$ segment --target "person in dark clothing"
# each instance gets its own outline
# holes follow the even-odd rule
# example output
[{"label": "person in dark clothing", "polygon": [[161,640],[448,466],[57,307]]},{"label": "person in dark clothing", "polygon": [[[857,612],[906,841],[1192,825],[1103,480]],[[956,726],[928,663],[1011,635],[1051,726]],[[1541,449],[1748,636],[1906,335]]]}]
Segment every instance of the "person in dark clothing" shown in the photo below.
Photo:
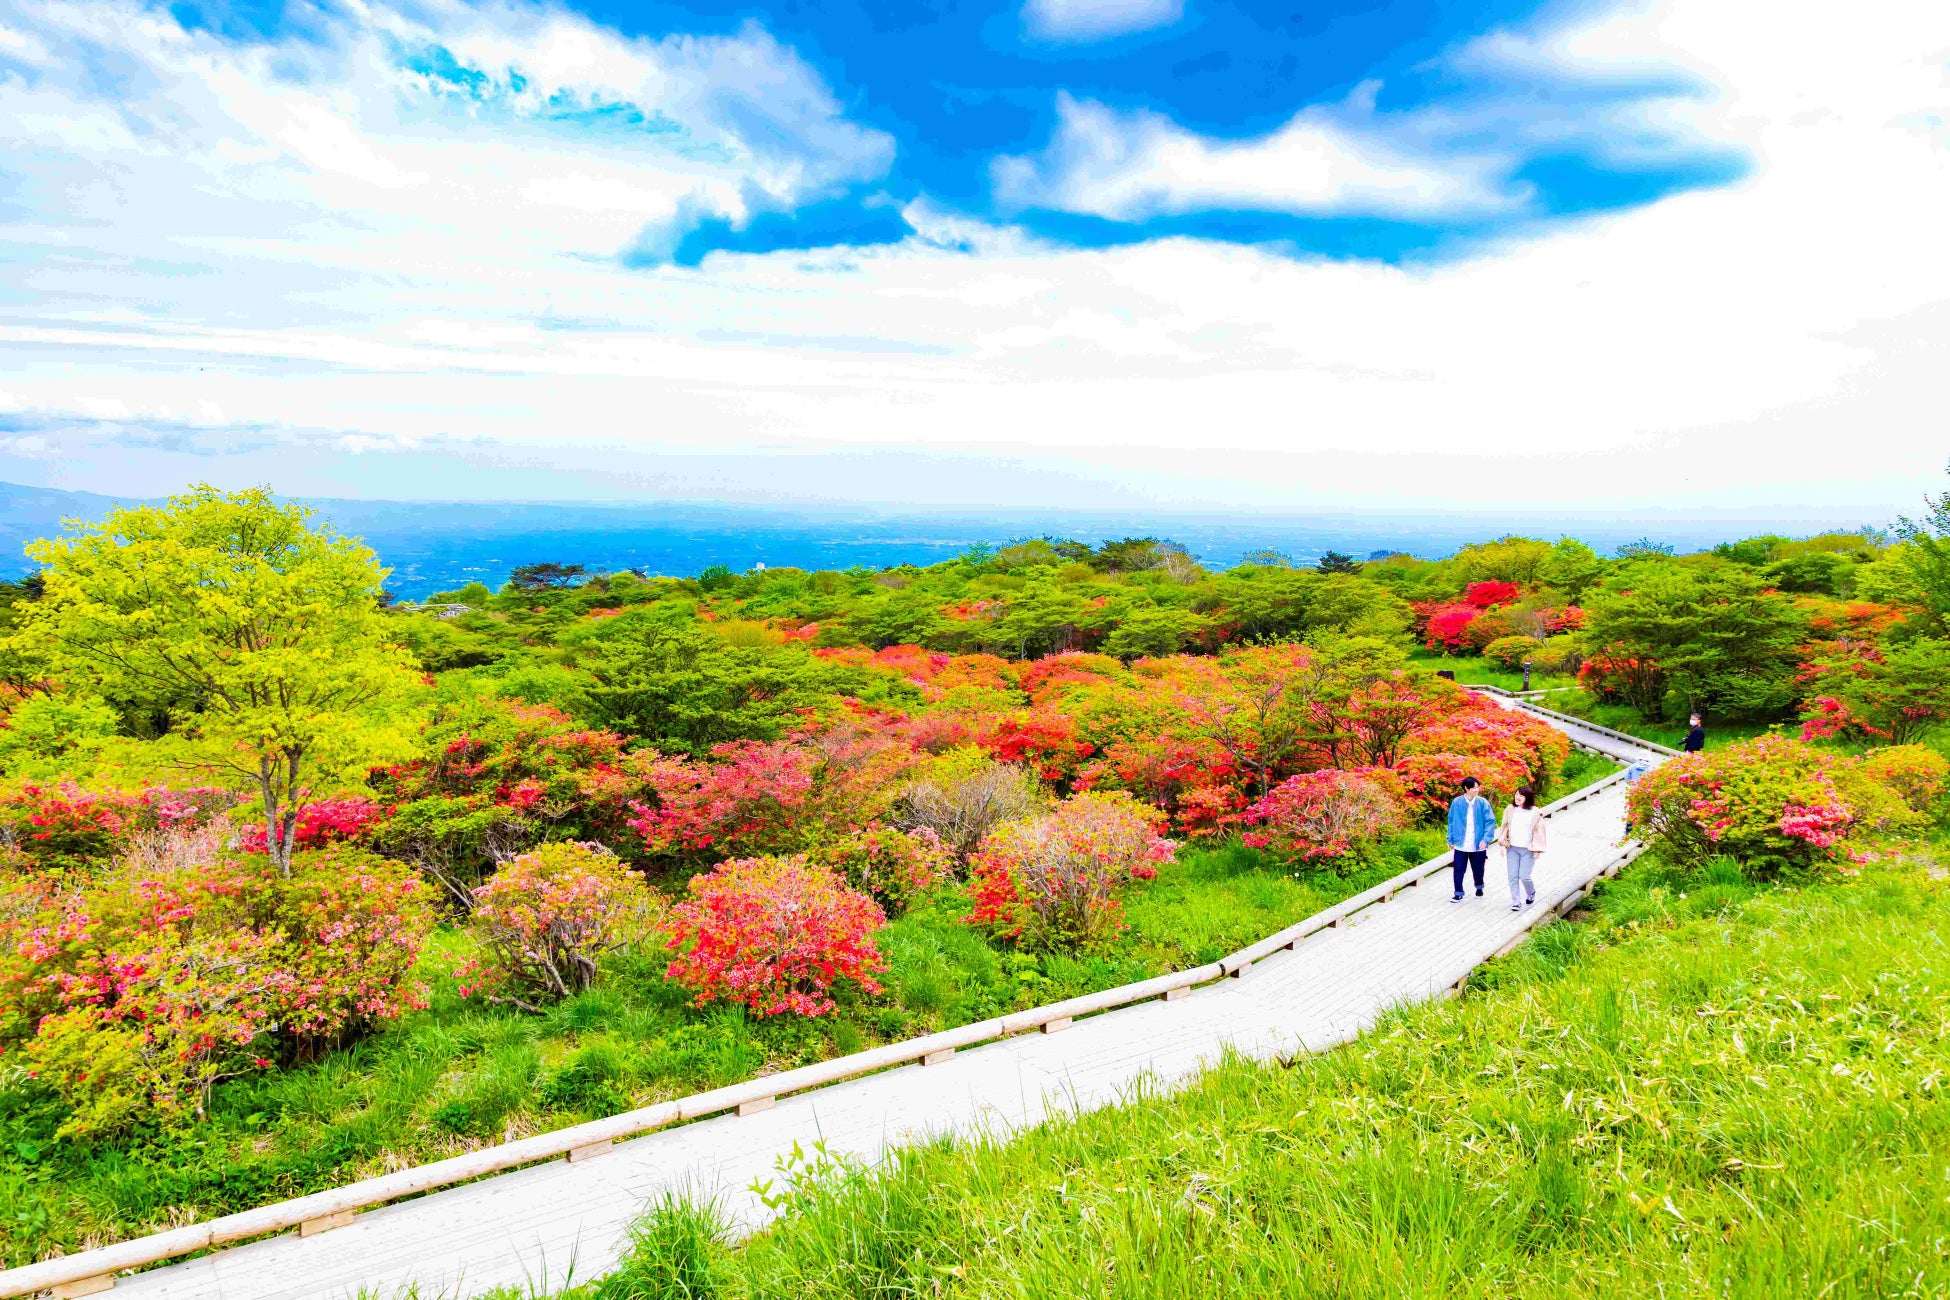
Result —
[{"label": "person in dark clothing", "polygon": [[1682,744],[1685,753],[1699,753],[1705,748],[1705,734],[1701,714],[1693,713],[1690,717],[1690,729]]}]

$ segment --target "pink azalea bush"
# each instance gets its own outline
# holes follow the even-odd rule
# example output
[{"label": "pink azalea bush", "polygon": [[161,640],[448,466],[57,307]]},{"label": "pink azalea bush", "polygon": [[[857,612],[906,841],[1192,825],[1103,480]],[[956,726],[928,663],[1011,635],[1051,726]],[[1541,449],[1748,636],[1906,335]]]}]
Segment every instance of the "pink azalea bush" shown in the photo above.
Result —
[{"label": "pink azalea bush", "polygon": [[1636,782],[1628,797],[1628,825],[1632,833],[1666,848],[1682,861],[1698,861],[1718,853],[1734,857],[1750,875],[1763,876],[1840,862],[1846,857],[1845,844],[1859,817],[1844,788],[1851,778],[1846,759],[1785,736],[1769,734],[1722,749],[1672,759]]},{"label": "pink azalea bush", "polygon": [[203,826],[237,805],[238,795],[206,786],[177,790],[155,787],[139,791],[89,789],[69,780],[53,784],[27,782],[0,793],[0,848],[12,848],[35,867],[50,870],[84,870],[106,866],[127,848],[133,838],[146,832]]},{"label": "pink azalea bush", "polygon": [[428,888],[402,865],[348,851],[300,855],[288,880],[261,859],[237,858],[223,851],[228,829],[220,823],[144,838],[107,874],[58,882],[38,873],[0,877],[0,1047],[70,1108],[60,1133],[81,1138],[145,1122],[174,1123],[198,1114],[215,1082],[284,1059],[310,1059],[425,1003],[425,991],[408,977],[433,920]]},{"label": "pink azalea bush", "polygon": [[873,897],[891,916],[904,912],[918,897],[951,877],[954,865],[953,855],[935,831],[923,825],[912,830],[876,826],[818,846],[808,856],[813,863],[828,867],[851,886]]},{"label": "pink azalea bush", "polygon": [[737,859],[690,879],[689,898],[671,908],[668,944],[676,953],[665,977],[689,991],[698,1007],[719,999],[743,1005],[760,1017],[788,1013],[817,1017],[836,1009],[832,988],[843,979],[872,994],[880,990],[873,976],[887,967],[873,939],[887,918],[871,897],[848,886],[831,871],[805,860],[804,856]]},{"label": "pink azalea bush", "polygon": [[663,909],[662,898],[635,872],[601,845],[563,842],[542,845],[505,863],[489,881],[474,890],[473,924],[488,957],[461,970],[463,996],[484,990],[489,999],[531,1010],[592,987],[604,954],[655,935]]},{"label": "pink azalea bush", "polygon": [[1293,776],[1242,812],[1237,820],[1253,829],[1242,832],[1242,842],[1304,862],[1337,862],[1359,858],[1360,850],[1405,827],[1408,817],[1404,799],[1395,792],[1395,776],[1384,769],[1322,770]]},{"label": "pink azalea bush", "polygon": [[1061,802],[1047,815],[1004,824],[991,832],[971,858],[973,911],[968,919],[1029,948],[1088,949],[1105,945],[1124,928],[1118,890],[1129,880],[1155,878],[1158,863],[1170,859],[1178,845],[1160,834],[1166,823],[1165,814],[1121,791],[1079,793]]}]

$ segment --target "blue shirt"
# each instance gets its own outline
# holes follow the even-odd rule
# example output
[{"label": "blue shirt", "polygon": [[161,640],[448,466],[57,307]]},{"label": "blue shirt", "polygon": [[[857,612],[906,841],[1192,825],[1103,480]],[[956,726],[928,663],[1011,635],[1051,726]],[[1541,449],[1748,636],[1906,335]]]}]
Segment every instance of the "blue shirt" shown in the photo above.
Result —
[{"label": "blue shirt", "polygon": [[1492,803],[1479,794],[1472,792],[1455,797],[1449,808],[1447,842],[1452,849],[1467,852],[1482,851],[1494,835],[1496,822]]}]

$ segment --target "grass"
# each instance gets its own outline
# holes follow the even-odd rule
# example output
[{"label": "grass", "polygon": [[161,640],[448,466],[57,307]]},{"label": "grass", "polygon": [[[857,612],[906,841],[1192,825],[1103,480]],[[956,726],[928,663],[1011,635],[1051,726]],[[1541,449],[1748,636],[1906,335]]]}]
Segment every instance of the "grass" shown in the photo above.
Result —
[{"label": "grass", "polygon": [[[596,987],[537,1016],[460,998],[453,972],[474,950],[465,932],[442,930],[429,945],[417,973],[433,989],[430,1008],[315,1065],[270,1072],[220,1085],[203,1119],[185,1129],[144,1131],[115,1141],[76,1143],[52,1138],[62,1116],[52,1100],[18,1075],[0,1074],[0,1261],[11,1266],[299,1195],[885,1042],[1208,962],[1441,852],[1441,832],[1423,828],[1395,838],[1354,872],[1294,871],[1269,855],[1234,844],[1189,848],[1126,896],[1127,931],[1110,949],[1089,955],[1024,954],[996,944],[960,921],[970,908],[959,887],[945,890],[886,926],[878,939],[890,966],[879,998],[842,990],[840,1012],[822,1019],[750,1019],[734,1009],[697,1009],[661,978],[663,955],[647,952],[610,961]],[[1614,769],[1598,760],[1574,754],[1564,780],[1581,785]]]},{"label": "grass", "polygon": [[[1408,656],[1413,661],[1433,668],[1455,672],[1455,681],[1463,685],[1491,685],[1514,691],[1524,689],[1523,675],[1520,669],[1510,669],[1480,656],[1451,656],[1418,648]],[[1533,671],[1530,689],[1568,690],[1577,688],[1576,676],[1556,675]]]},{"label": "grass", "polygon": [[727,1247],[710,1207],[668,1202],[645,1215],[634,1252],[614,1275],[572,1293],[584,1300],[889,1297],[1580,1296],[1876,1297],[1950,1294],[1950,950],[1950,893],[1914,861],[1803,889],[1755,885],[1725,860],[1691,873],[1645,858],[1598,892],[1579,923],[1549,923],[1515,954],[1486,968],[1463,998],[1395,1011],[1355,1047],[1282,1065],[1225,1064],[1185,1091],[1042,1126],[1005,1145],[962,1141],[909,1150],[879,1175],[832,1164],[803,1169],[780,1221],[742,1247]]}]

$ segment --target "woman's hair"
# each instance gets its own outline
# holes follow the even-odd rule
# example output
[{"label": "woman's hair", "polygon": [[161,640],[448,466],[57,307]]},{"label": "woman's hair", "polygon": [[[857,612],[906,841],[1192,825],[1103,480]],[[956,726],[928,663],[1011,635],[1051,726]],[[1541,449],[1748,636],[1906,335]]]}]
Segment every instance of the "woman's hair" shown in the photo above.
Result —
[{"label": "woman's hair", "polygon": [[1514,794],[1521,797],[1522,801],[1521,806],[1526,809],[1530,809],[1536,807],[1536,795],[1534,789],[1528,785],[1522,785],[1515,790]]}]

